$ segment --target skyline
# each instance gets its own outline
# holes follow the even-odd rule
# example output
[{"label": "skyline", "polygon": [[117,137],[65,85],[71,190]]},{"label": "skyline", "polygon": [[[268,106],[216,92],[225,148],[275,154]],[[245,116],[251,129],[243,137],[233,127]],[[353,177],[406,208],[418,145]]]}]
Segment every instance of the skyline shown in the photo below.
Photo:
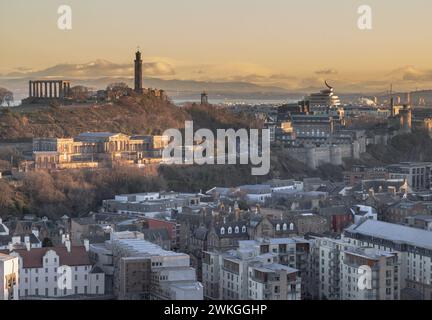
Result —
[{"label": "skyline", "polygon": [[[432,88],[432,68],[429,62],[432,46],[426,41],[430,24],[427,20],[428,8],[432,8],[432,3],[422,0],[385,2],[369,1],[373,15],[373,30],[363,31],[357,28],[358,6],[362,5],[362,1],[328,1],[324,3],[314,0],[288,2],[279,0],[265,2],[239,0],[234,3],[225,1],[207,2],[192,0],[177,1],[165,0],[156,2],[129,0],[120,5],[112,1],[95,0],[90,3],[50,0],[43,3],[34,3],[27,0],[3,1],[0,5],[0,12],[8,12],[0,21],[0,37],[6,45],[0,54],[0,79],[56,76],[77,79],[104,77],[130,77],[133,65],[131,52],[139,45],[143,53],[144,76],[165,79],[208,81],[242,81],[265,86],[275,86],[295,91],[322,86],[323,80],[327,79],[341,92],[380,92],[388,89],[390,82],[397,91]],[[57,9],[62,3],[72,6],[73,29],[68,32],[57,29]],[[101,18],[93,19],[94,12],[99,12]]]}]

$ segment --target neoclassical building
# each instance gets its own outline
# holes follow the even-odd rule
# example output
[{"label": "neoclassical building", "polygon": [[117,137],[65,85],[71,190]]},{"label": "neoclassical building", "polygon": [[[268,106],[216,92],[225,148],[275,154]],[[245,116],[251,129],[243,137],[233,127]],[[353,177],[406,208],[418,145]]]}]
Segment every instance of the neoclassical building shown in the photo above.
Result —
[{"label": "neoclassical building", "polygon": [[115,163],[131,164],[148,163],[161,158],[163,148],[168,144],[168,137],[162,136],[130,136],[120,133],[98,132],[89,132],[80,134],[74,138],[37,138],[33,139],[33,157],[35,169],[57,169],[87,167],[112,166]]}]

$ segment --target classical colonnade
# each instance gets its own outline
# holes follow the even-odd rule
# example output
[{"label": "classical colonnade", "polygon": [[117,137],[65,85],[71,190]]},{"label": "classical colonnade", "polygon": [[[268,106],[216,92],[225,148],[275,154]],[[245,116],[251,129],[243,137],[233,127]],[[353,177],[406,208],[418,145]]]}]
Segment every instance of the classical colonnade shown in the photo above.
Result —
[{"label": "classical colonnade", "polygon": [[70,90],[70,81],[57,80],[53,81],[49,80],[39,80],[37,81],[29,81],[29,97],[44,98],[64,98],[69,96]]}]

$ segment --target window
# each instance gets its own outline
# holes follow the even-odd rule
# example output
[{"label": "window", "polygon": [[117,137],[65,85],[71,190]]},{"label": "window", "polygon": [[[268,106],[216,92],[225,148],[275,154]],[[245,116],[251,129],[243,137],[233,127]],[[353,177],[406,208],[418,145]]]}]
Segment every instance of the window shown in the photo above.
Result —
[{"label": "window", "polygon": [[48,273],[48,268],[45,268],[45,273]]},{"label": "window", "polygon": [[283,225],[283,230],[286,231],[287,229],[287,225],[285,222]]},{"label": "window", "polygon": [[239,232],[239,228],[237,225],[235,228],[235,233],[238,234]]},{"label": "window", "polygon": [[294,230],[294,224],[292,223],[290,223],[290,230]]},{"label": "window", "polygon": [[38,296],[39,295],[39,291],[37,287],[35,290],[35,295]]},{"label": "window", "polygon": [[78,275],[74,275],[76,276],[74,277],[76,282],[78,279]]},{"label": "window", "polygon": [[225,234],[225,229],[223,226],[220,231],[220,234],[223,235]]},{"label": "window", "polygon": [[232,227],[229,227],[228,230],[228,234],[232,234]]},{"label": "window", "polygon": [[96,286],[96,294],[99,294],[99,286]]},{"label": "window", "polygon": [[243,226],[242,229],[242,233],[245,233],[246,231],[246,226]]},{"label": "window", "polygon": [[48,296],[49,294],[49,292],[48,288],[45,288],[45,296]]},{"label": "window", "polygon": [[55,286],[54,291],[54,296],[57,296],[57,289]]},{"label": "window", "polygon": [[277,223],[276,227],[276,231],[280,231],[281,228],[279,223],[278,225]]},{"label": "window", "polygon": [[75,294],[78,294],[78,286],[75,286]]}]

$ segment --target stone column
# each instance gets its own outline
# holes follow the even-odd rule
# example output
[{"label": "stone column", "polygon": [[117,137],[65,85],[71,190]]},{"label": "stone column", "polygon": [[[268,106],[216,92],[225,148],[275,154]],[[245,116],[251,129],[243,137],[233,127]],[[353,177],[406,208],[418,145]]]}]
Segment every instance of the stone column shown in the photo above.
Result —
[{"label": "stone column", "polygon": [[44,96],[45,98],[48,97],[48,84],[45,80],[44,82]]},{"label": "stone column", "polygon": [[57,91],[57,83],[55,82],[53,82],[54,90],[54,97],[57,98],[58,98]]},{"label": "stone column", "polygon": [[62,100],[64,97],[64,93],[63,88],[62,81],[60,81],[58,82],[59,86],[59,96]]}]

